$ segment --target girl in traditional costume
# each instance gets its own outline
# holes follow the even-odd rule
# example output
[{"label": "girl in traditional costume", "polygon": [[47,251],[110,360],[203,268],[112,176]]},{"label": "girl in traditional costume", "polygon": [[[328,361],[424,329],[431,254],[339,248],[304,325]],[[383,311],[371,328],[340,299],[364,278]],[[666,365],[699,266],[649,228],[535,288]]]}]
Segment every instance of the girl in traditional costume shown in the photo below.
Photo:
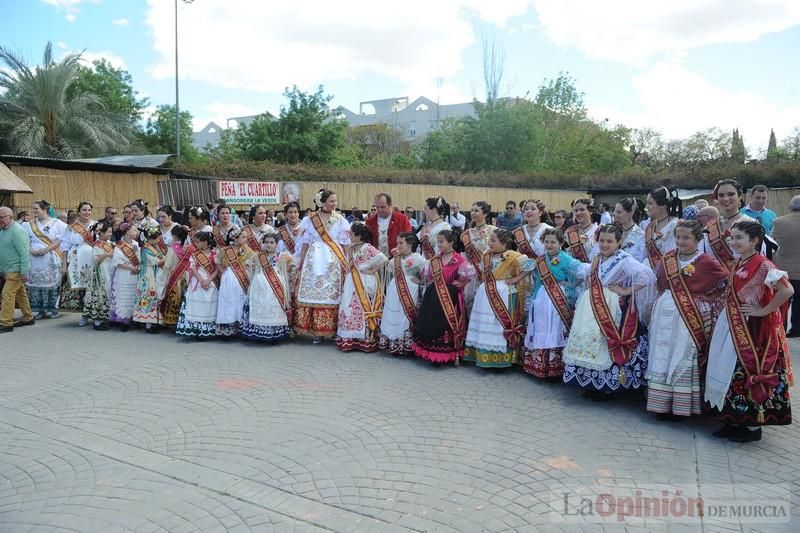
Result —
[{"label": "girl in traditional costume", "polygon": [[420,244],[420,251],[427,261],[439,253],[437,236],[442,231],[451,229],[450,225],[443,219],[449,215],[449,205],[442,196],[428,198],[423,209],[426,221],[417,234]]},{"label": "girl in traditional costume", "polygon": [[491,205],[483,201],[479,201],[472,204],[471,215],[472,224],[459,235],[464,249],[463,254],[474,268],[477,274],[464,289],[465,306],[467,317],[471,315],[472,307],[478,285],[482,278],[483,264],[483,255],[488,250],[490,237],[497,228],[492,225],[486,223],[486,218],[491,212]]},{"label": "girl in traditional costume", "polygon": [[464,360],[475,361],[477,366],[484,368],[502,368],[510,366],[518,361],[519,348],[525,331],[525,302],[530,286],[530,273],[535,265],[534,261],[513,249],[515,245],[513,233],[508,230],[499,229],[493,232],[489,241],[489,248],[483,257],[482,266],[483,272],[482,283],[477,290],[465,342],[466,346]]},{"label": "girl in traditional costume", "polygon": [[187,280],[187,286],[176,329],[176,334],[200,339],[214,337],[217,330],[216,324],[219,274],[215,262],[215,253],[213,249],[215,241],[214,236],[209,232],[200,232],[195,235],[195,248],[190,257],[188,270],[186,274]]},{"label": "girl in traditional costume", "polygon": [[227,244],[217,252],[215,260],[218,269],[221,273],[218,298],[216,322],[217,326],[217,336],[229,338],[238,335],[244,306],[246,301],[250,282],[248,266],[251,258],[256,254],[248,244],[248,234],[237,227],[227,233]]},{"label": "girl in traditional costume", "polygon": [[413,252],[419,247],[419,241],[414,233],[400,233],[397,239],[397,253],[391,260],[387,269],[387,288],[381,327],[380,348],[394,355],[405,355],[413,352],[413,332],[417,319],[419,304],[421,300],[421,270],[426,262],[419,253]]},{"label": "girl in traditional costume", "polygon": [[231,236],[231,233],[236,232],[237,235],[240,229],[240,228],[231,222],[231,208],[224,204],[220,204],[216,210],[218,221],[217,225],[215,225],[212,231],[215,241],[215,247],[219,250],[227,246]]},{"label": "girl in traditional costume", "polygon": [[133,201],[130,205],[133,226],[134,224],[140,232],[137,237],[137,241],[141,248],[147,241],[146,230],[158,226],[158,222],[151,217],[148,204],[142,199],[138,199]]},{"label": "girl in traditional costume", "polygon": [[[84,293],[89,284],[93,273],[94,263],[93,254],[94,240],[90,229],[95,223],[92,219],[92,205],[85,201],[78,204],[78,217],[67,229],[62,235],[61,248],[66,257],[67,280],[62,289],[60,301],[61,308],[70,309],[82,309]],[[88,324],[88,319],[82,315],[79,325],[84,326]]]},{"label": "girl in traditional costume", "polygon": [[466,333],[466,320],[463,296],[463,288],[475,275],[475,269],[463,256],[452,249],[456,239],[452,230],[446,229],[439,232],[437,236],[437,247],[439,251],[422,269],[422,281],[427,285],[419,312],[414,334],[413,350],[417,356],[435,363],[443,363],[454,362],[457,366],[464,353],[464,337]]},{"label": "girl in traditional costume", "polygon": [[648,343],[643,325],[649,317],[656,293],[656,278],[651,268],[641,263],[626,252],[619,250],[623,231],[616,225],[603,225],[599,233],[599,253],[593,260],[588,289],[578,299],[572,325],[563,357],[564,365],[563,382],[576,384],[586,389],[585,397],[595,400],[607,400],[610,394],[620,389],[637,389],[643,386],[647,360]]},{"label": "girl in traditional costume", "polygon": [[296,270],[292,255],[287,252],[277,252],[277,233],[267,233],[262,236],[263,251],[251,257],[248,265],[251,281],[247,299],[244,306],[240,331],[241,336],[249,339],[276,342],[290,336],[293,291],[296,275]]},{"label": "girl in traditional costume", "polygon": [[113,234],[113,224],[103,221],[94,226],[93,231],[95,239],[95,244],[93,250],[93,256],[95,262],[92,279],[87,289],[84,301],[84,314],[93,324],[93,329],[100,331],[108,330],[109,310],[109,296],[112,278],[112,262],[114,247],[112,240]]},{"label": "girl in traditional costume", "polygon": [[300,206],[298,202],[290,202],[284,206],[285,223],[277,228],[280,238],[278,245],[278,252],[289,252],[297,261],[301,247],[298,244],[303,233],[300,217]]},{"label": "girl in traditional costume", "polygon": [[719,418],[725,425],[713,434],[737,442],[760,441],[762,425],[784,425],[792,423],[789,390],[792,380],[789,347],[785,334],[782,307],[794,293],[785,272],[777,269],[773,263],[759,253],[764,240],[764,228],[756,221],[745,221],[734,224],[731,230],[730,248],[739,257],[733,270],[732,284],[728,289],[722,314],[716,322],[711,339],[706,377],[705,400],[720,412]]},{"label": "girl in traditional costume", "polygon": [[200,206],[188,209],[188,217],[190,229],[189,230],[189,236],[192,241],[197,233],[204,232],[213,232],[213,228],[209,223],[210,212],[207,208]]},{"label": "girl in traditional costume", "polygon": [[136,240],[140,231],[134,224],[124,223],[120,226],[124,236],[117,244],[113,251],[111,262],[112,275],[109,302],[109,322],[120,325],[122,331],[128,331],[132,318],[136,295],[137,276],[140,270],[140,255],[139,246]]},{"label": "girl in traditional costume", "polygon": [[682,420],[691,415],[701,414],[703,405],[702,382],[712,324],[718,314],[720,298],[728,279],[728,272],[712,257],[698,251],[698,243],[702,242],[703,226],[697,221],[679,220],[675,228],[677,249],[663,255],[657,271],[659,296],[653,308],[649,331],[649,357],[646,378],[648,382],[647,410],[656,413],[659,420]]},{"label": "girl in traditional costume", "polygon": [[161,232],[159,226],[149,226],[140,231],[147,239],[141,249],[140,260],[140,267],[137,280],[135,295],[135,303],[132,321],[145,324],[146,333],[157,333],[163,320],[159,298],[160,286],[163,281],[163,266],[165,262],[165,257],[159,245],[163,243]]},{"label": "girl in traditional costume", "polygon": [[186,284],[186,273],[189,267],[190,258],[194,248],[191,244],[187,245],[188,231],[181,226],[175,226],[171,231],[171,242],[168,248],[163,268],[163,284],[160,288],[160,300],[161,312],[164,326],[174,329],[177,324],[182,300]]},{"label": "girl in traditional costume", "polygon": [[333,337],[337,330],[337,318],[345,270],[347,266],[346,249],[350,244],[350,226],[345,217],[336,211],[337,199],[335,192],[322,188],[315,196],[314,201],[317,209],[301,222],[302,236],[299,242],[300,251],[299,279],[295,320],[295,329],[299,335],[312,336],[314,344],[321,342],[323,337]]},{"label": "girl in traditional costume", "polygon": [[544,232],[553,227],[542,220],[545,218],[549,220],[544,202],[534,199],[525,201],[522,214],[525,224],[513,230],[514,237],[518,251],[535,260],[539,256],[544,255],[545,249],[542,238]]},{"label": "girl in traditional costume", "polygon": [[62,267],[64,260],[64,254],[61,248],[61,239],[68,227],[65,223],[55,218],[51,218],[49,212],[50,204],[43,199],[33,203],[33,212],[34,216],[30,221],[23,224],[28,234],[30,242],[31,263],[30,272],[26,286],[31,306],[35,320],[58,316],[59,294],[62,278]]},{"label": "girl in traditional costume", "polygon": [[158,207],[156,219],[161,233],[161,241],[157,244],[160,251],[165,255],[168,253],[168,247],[172,244],[173,240],[172,229],[179,225],[173,219],[175,212],[172,207],[166,205]]},{"label": "girl in traditional costume", "polygon": [[740,212],[740,208],[744,207],[743,191],[741,186],[736,179],[722,179],[715,186],[713,192],[720,214],[719,218],[710,220],[707,225],[704,240],[701,246],[701,250],[710,255],[714,256],[728,271],[732,271],[736,266],[739,256],[731,245],[732,226],[737,223],[746,221],[755,222],[752,218]]},{"label": "girl in traditional costume", "polygon": [[621,249],[628,253],[641,262],[647,261],[647,251],[645,245],[645,232],[639,225],[644,208],[644,205],[639,198],[622,198],[616,205],[614,212],[614,223],[623,229]]},{"label": "girl in traditional costume", "polygon": [[565,230],[565,239],[568,253],[574,258],[587,263],[591,262],[594,253],[595,235],[599,226],[592,222],[591,213],[589,209],[594,204],[591,199],[580,198],[575,200],[572,205],[572,211],[574,223]]},{"label": "girl in traditional costume", "polygon": [[388,258],[370,243],[372,239],[372,231],[364,223],[353,223],[351,227],[352,245],[349,256],[350,262],[342,293],[342,298],[338,315],[337,348],[342,351],[351,351],[374,352],[378,349],[379,331],[383,309],[384,289],[382,275]]},{"label": "girl in traditional costume", "polygon": [[654,272],[660,267],[663,255],[674,250],[676,246],[675,228],[682,210],[681,202],[675,189],[668,189],[662,186],[652,190],[647,197],[646,207],[649,219],[644,228],[645,234],[645,246],[648,258],[648,264]]},{"label": "girl in traditional costume", "polygon": [[245,226],[242,231],[246,238],[248,247],[255,253],[260,253],[262,250],[262,238],[267,234],[276,233],[277,231],[272,225],[267,223],[267,208],[263,205],[258,205],[252,206],[249,216],[250,223]]},{"label": "girl in traditional costume", "polygon": [[542,379],[562,379],[563,371],[563,351],[572,322],[577,293],[576,288],[586,277],[591,269],[590,264],[581,262],[563,251],[564,235],[562,231],[554,228],[547,228],[542,235],[545,252],[536,258],[536,268],[534,272],[534,286],[528,308],[528,320],[523,352],[523,368],[526,373]]}]

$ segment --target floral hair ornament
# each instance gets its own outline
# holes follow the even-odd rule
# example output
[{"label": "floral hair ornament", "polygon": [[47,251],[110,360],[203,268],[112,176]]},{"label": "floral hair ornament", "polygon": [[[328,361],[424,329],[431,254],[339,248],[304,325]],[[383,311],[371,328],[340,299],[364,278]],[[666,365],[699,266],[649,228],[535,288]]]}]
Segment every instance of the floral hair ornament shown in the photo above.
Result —
[{"label": "floral hair ornament", "polygon": [[440,196],[437,201],[436,206],[438,208],[442,207],[443,198]]},{"label": "floral hair ornament", "polygon": [[319,208],[322,208],[324,204],[322,200],[322,197],[323,191],[321,190],[315,195],[313,200],[315,205]]}]

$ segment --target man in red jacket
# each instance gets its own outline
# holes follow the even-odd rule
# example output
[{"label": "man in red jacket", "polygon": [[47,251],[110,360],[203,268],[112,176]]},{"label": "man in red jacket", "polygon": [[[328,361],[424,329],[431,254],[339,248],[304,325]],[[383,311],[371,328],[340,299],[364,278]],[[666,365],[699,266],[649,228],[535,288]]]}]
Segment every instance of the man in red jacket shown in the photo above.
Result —
[{"label": "man in red jacket", "polygon": [[401,212],[393,209],[391,196],[386,193],[378,193],[375,198],[375,206],[377,210],[376,214],[371,216],[367,219],[366,224],[371,230],[373,237],[371,244],[377,248],[388,257],[391,257],[390,253],[396,246],[397,238],[400,233],[412,231],[411,224],[407,216]]}]

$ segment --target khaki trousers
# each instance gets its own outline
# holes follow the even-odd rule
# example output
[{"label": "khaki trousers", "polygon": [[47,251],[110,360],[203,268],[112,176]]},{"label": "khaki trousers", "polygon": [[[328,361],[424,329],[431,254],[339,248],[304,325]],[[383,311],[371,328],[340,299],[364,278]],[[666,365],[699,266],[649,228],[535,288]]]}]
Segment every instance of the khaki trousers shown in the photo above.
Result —
[{"label": "khaki trousers", "polygon": [[15,308],[21,309],[24,321],[32,320],[33,316],[26,289],[21,277],[20,273],[10,273],[8,272],[4,274],[5,282],[3,286],[0,309],[0,325],[5,326],[13,326],[14,322],[13,318],[14,314]]}]

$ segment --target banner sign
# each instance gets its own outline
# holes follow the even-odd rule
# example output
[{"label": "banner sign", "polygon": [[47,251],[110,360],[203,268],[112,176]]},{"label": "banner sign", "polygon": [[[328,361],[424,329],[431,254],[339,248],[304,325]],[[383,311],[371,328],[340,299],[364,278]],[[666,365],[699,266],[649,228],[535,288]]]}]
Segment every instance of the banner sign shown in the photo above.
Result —
[{"label": "banner sign", "polygon": [[281,203],[280,182],[233,181],[218,181],[219,198],[232,205],[243,204],[251,205],[256,204],[277,205]]}]

